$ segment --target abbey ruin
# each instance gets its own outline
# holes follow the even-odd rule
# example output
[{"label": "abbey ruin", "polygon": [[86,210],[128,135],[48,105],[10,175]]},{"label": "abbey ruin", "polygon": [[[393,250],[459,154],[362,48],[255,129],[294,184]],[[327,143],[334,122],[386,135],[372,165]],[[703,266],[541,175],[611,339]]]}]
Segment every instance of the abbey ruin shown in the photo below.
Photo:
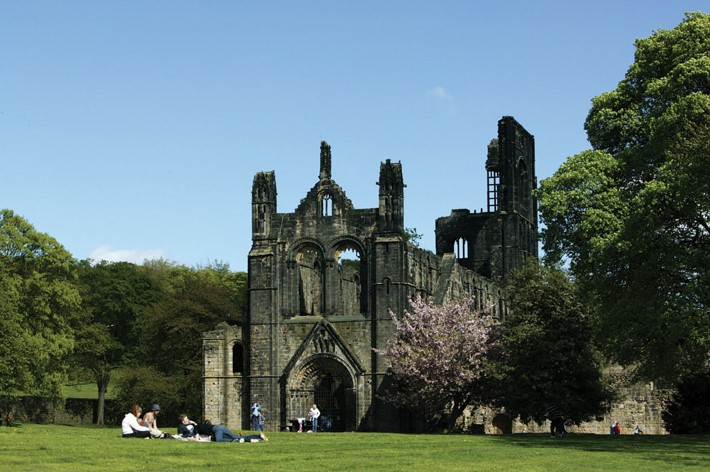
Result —
[{"label": "abbey ruin", "polygon": [[[292,213],[279,213],[275,172],[259,172],[254,177],[252,191],[252,246],[248,256],[249,308],[244,326],[224,323],[203,336],[204,360],[204,417],[239,428],[248,428],[250,402],[261,402],[269,431],[289,427],[315,403],[332,421],[333,431],[408,431],[408,420],[377,397],[386,380],[387,362],[372,350],[383,347],[392,336],[391,310],[398,315],[408,308],[408,301],[418,295],[440,303],[466,295],[475,295],[478,306],[501,318],[507,311],[506,284],[512,272],[527,260],[538,256],[535,156],[534,138],[514,118],[507,116],[498,121],[498,136],[490,143],[484,168],[487,174],[487,211],[456,210],[436,220],[436,253],[418,247],[410,241],[404,223],[404,183],[402,163],[387,161],[380,163],[378,208],[356,209],[331,174],[331,147],[321,142],[319,179]],[[478,422],[473,411],[464,421]]]}]

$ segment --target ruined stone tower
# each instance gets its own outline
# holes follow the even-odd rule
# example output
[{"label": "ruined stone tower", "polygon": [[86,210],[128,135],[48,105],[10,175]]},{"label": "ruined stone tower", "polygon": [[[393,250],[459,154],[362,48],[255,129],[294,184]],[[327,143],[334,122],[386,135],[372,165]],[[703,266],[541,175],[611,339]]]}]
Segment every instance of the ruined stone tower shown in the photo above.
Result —
[{"label": "ruined stone tower", "polygon": [[489,146],[486,164],[488,183],[487,187],[488,199],[486,211],[453,210],[450,216],[436,219],[436,253],[440,256],[453,251],[460,264],[467,268],[503,284],[507,283],[512,271],[521,267],[526,259],[538,256],[537,231],[537,203],[533,193],[537,185],[535,173],[534,138],[514,118],[506,116],[499,121],[498,138],[493,140]]},{"label": "ruined stone tower", "polygon": [[387,160],[380,164],[378,208],[357,209],[331,175],[331,147],[325,142],[321,142],[319,179],[292,213],[278,213],[275,172],[259,172],[254,178],[252,192],[252,247],[248,256],[249,310],[245,327],[223,325],[204,335],[205,375],[205,416],[235,427],[248,428],[248,407],[251,401],[260,401],[270,430],[291,425],[292,420],[304,416],[314,402],[331,421],[335,431],[357,430],[406,431],[406,419],[377,397],[387,378],[387,361],[372,350],[384,347],[393,334],[390,310],[400,315],[417,294],[440,303],[473,293],[479,306],[503,317],[507,309],[504,285],[511,270],[520,266],[527,257],[537,257],[537,229],[533,138],[510,116],[499,121],[498,139],[489,148],[486,168],[489,174],[489,204],[487,212],[453,211],[451,216],[436,220],[436,254],[408,243],[404,226],[404,184],[402,164]]}]

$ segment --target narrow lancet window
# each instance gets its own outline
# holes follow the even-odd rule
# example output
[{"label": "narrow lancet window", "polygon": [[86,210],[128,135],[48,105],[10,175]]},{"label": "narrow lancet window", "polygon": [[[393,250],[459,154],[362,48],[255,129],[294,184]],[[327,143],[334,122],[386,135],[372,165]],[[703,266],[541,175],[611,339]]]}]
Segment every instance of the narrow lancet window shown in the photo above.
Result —
[{"label": "narrow lancet window", "polygon": [[465,238],[460,238],[455,241],[454,246],[454,253],[458,259],[468,259],[468,242]]},{"label": "narrow lancet window", "polygon": [[321,201],[321,216],[327,217],[328,216],[333,216],[333,205],[331,197],[329,194],[323,194]]}]

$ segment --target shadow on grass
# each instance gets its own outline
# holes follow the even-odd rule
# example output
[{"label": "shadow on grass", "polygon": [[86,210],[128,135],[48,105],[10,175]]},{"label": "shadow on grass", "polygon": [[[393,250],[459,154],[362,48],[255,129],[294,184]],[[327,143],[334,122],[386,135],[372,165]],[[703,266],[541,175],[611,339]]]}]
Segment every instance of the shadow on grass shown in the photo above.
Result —
[{"label": "shadow on grass", "polygon": [[497,442],[499,441],[514,447],[530,447],[546,449],[572,449],[592,453],[618,454],[622,460],[625,454],[642,455],[659,464],[670,463],[676,466],[683,464],[690,466],[696,466],[706,463],[710,464],[710,435],[629,435],[615,436],[583,434],[568,434],[561,438],[552,438],[545,434],[518,434],[513,435],[489,436]]}]

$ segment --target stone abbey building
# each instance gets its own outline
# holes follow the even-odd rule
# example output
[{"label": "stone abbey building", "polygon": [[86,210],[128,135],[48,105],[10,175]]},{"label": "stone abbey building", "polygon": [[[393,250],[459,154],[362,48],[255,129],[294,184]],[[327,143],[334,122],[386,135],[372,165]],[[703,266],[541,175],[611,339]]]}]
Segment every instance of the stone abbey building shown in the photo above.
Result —
[{"label": "stone abbey building", "polygon": [[485,168],[487,175],[487,211],[456,210],[436,220],[436,254],[410,243],[404,223],[404,183],[402,163],[387,161],[380,163],[378,208],[357,209],[331,175],[331,148],[326,142],[321,142],[319,179],[292,213],[279,213],[275,172],[259,172],[254,178],[252,192],[252,246],[248,258],[249,309],[245,326],[223,324],[204,335],[204,417],[238,428],[249,428],[249,403],[259,400],[267,420],[267,429],[276,430],[305,415],[314,402],[332,422],[333,431],[369,430],[408,431],[408,419],[377,397],[387,380],[387,361],[372,350],[384,347],[394,334],[389,310],[401,315],[409,300],[419,295],[439,303],[473,293],[479,306],[502,318],[507,311],[506,283],[512,271],[537,254],[537,218],[534,138],[514,118],[505,116],[498,123],[498,137],[489,144]]}]

